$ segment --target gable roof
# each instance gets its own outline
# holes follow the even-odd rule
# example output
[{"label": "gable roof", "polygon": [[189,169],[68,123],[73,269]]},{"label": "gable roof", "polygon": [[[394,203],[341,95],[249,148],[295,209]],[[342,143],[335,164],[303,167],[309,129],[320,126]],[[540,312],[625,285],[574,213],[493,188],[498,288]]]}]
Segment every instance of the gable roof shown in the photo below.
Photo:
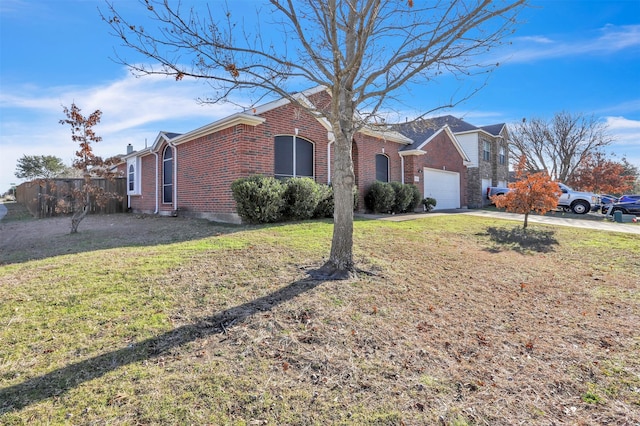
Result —
[{"label": "gable roof", "polygon": [[481,127],[481,129],[494,136],[500,136],[501,133],[506,124],[504,123],[500,123],[498,124],[490,125]]},{"label": "gable roof", "polygon": [[[407,136],[387,127],[382,127],[374,125],[367,125],[359,130],[360,133],[396,143],[407,145],[413,143]],[[291,99],[282,98],[245,111],[247,113],[256,115],[263,114],[277,108],[291,103]],[[292,95],[297,101],[304,105],[313,106],[313,102],[308,98],[323,91],[327,91],[327,87],[321,85]],[[329,121],[324,117],[318,115],[314,117],[327,131],[332,132],[333,130]]]},{"label": "gable roof", "polygon": [[480,131],[488,134],[492,136],[499,136],[506,125],[505,123],[501,123],[478,127],[451,115],[446,115],[415,121],[417,122],[403,123],[394,125],[402,134],[414,140],[424,140],[439,129],[448,126],[454,134],[458,134],[476,132]]},{"label": "gable roof", "polygon": [[[427,153],[421,149],[434,139],[441,133],[445,133],[462,158],[465,163],[470,162],[470,159],[456,138],[449,125],[446,124],[442,127],[437,129],[432,127],[415,128],[410,126],[411,123],[407,123],[407,131],[410,132],[413,143],[403,148],[399,151],[400,155],[422,155]],[[399,130],[403,135],[406,132]]]}]

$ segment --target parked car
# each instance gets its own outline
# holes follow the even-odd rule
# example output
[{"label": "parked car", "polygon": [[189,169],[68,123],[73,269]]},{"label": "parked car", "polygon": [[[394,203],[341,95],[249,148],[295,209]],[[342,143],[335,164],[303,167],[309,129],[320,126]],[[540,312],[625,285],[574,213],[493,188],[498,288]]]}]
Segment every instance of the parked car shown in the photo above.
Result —
[{"label": "parked car", "polygon": [[609,206],[614,203],[618,202],[618,198],[614,196],[606,194],[600,194],[601,204],[601,212],[603,213],[607,213]]},{"label": "parked car", "polygon": [[640,216],[640,198],[639,198],[632,201],[613,203],[607,213],[613,215],[616,211],[620,211],[624,214],[629,214],[633,215]]},{"label": "parked car", "polygon": [[622,203],[623,202],[629,202],[633,201],[640,200],[640,194],[635,194],[631,195],[622,195],[618,200],[618,202]]}]

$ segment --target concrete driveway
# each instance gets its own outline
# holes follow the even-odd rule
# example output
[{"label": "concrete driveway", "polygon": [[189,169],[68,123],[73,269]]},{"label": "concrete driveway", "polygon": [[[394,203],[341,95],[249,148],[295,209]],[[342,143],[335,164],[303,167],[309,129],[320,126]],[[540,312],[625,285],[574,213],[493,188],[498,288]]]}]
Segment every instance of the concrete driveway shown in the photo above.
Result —
[{"label": "concrete driveway", "polygon": [[[615,232],[619,232],[640,235],[640,224],[611,222],[610,220],[605,220],[603,215],[602,220],[565,218],[549,215],[530,215],[528,219],[529,223],[538,223],[561,226],[566,226],[597,230]],[[484,210],[466,209],[455,209],[457,210],[438,211],[427,213],[406,214],[394,215],[358,215],[362,217],[375,218],[380,220],[397,221],[411,220],[439,215],[463,214],[482,217],[516,221],[523,222],[524,218],[521,214]]]}]

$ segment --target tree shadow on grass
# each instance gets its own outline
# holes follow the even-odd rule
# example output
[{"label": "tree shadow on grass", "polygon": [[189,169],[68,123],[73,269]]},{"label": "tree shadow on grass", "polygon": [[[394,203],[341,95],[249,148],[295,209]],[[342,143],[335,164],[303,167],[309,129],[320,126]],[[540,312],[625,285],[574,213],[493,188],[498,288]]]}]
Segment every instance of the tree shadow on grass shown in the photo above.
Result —
[{"label": "tree shadow on grass", "polygon": [[[19,384],[0,389],[0,415],[23,408],[49,398],[58,396],[86,382],[100,377],[123,366],[159,357],[171,349],[210,335],[222,334],[257,313],[267,311],[321,285],[324,281],[308,278],[294,282],[287,286],[265,296],[199,320],[192,324],[182,326],[158,336],[60,368],[49,373],[29,379]],[[314,276],[313,271],[309,271],[309,277]]]},{"label": "tree shadow on grass", "polygon": [[560,244],[555,237],[555,230],[537,229],[524,229],[521,227],[509,228],[501,228],[491,227],[486,229],[491,241],[495,243],[493,247],[486,249],[491,252],[497,253],[506,250],[512,250],[521,253],[531,252],[548,253],[555,250],[554,246]]}]

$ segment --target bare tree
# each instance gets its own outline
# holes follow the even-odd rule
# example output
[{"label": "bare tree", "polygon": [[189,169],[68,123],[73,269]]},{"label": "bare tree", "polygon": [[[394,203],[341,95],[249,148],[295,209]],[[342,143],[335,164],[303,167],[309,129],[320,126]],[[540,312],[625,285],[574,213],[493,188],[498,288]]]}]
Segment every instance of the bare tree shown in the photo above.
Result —
[{"label": "bare tree", "polygon": [[582,114],[572,114],[568,112],[555,113],[554,118],[549,121],[537,118],[517,124],[511,129],[509,148],[513,158],[520,158],[524,156],[526,160],[526,170],[530,172],[545,171],[552,179],[564,182],[569,181],[579,166],[590,157],[612,142],[612,138],[607,133],[607,128],[605,124],[597,120],[592,116],[588,117]]},{"label": "bare tree", "polygon": [[112,180],[115,176],[111,169],[118,159],[114,157],[104,160],[100,156],[96,156],[93,151],[93,144],[102,141],[101,137],[97,135],[92,128],[100,122],[102,113],[99,109],[86,117],[81,114],[81,109],[74,104],[69,108],[63,107],[66,119],[60,120],[60,124],[71,126],[72,141],[79,144],[79,149],[75,153],[75,158],[73,162],[73,167],[83,174],[83,182],[80,187],[68,187],[68,201],[56,207],[61,210],[72,212],[71,234],[76,233],[80,223],[88,214],[92,201],[99,205],[104,205],[109,199],[120,198],[119,194],[107,192],[100,186],[93,184],[92,177],[99,177]]},{"label": "bare tree", "polygon": [[[372,122],[383,108],[416,85],[424,85],[445,74],[462,78],[492,70],[497,64],[482,65],[481,55],[499,44],[514,29],[516,14],[527,0],[450,0],[424,2],[384,0],[265,0],[269,12],[259,13],[259,23],[253,29],[235,25],[234,16],[219,3],[213,8],[183,10],[179,2],[140,0],[155,25],[149,26],[129,21],[110,4],[104,18],[126,47],[154,62],[148,66],[118,57],[121,62],[141,75],[158,74],[169,75],[178,80],[188,77],[208,80],[215,94],[207,101],[224,100],[234,89],[250,89],[257,94],[272,94],[288,99],[316,116],[325,118],[332,126],[335,150],[332,181],[335,199],[333,240],[329,260],[320,270],[323,276],[336,279],[348,277],[353,270],[353,188],[355,180],[352,159],[352,141],[355,133]],[[329,105],[318,106],[298,101],[293,89],[324,86],[332,97]],[[434,105],[433,110],[457,103],[453,96],[450,105]],[[261,25],[269,25],[271,32],[264,31]]]}]

